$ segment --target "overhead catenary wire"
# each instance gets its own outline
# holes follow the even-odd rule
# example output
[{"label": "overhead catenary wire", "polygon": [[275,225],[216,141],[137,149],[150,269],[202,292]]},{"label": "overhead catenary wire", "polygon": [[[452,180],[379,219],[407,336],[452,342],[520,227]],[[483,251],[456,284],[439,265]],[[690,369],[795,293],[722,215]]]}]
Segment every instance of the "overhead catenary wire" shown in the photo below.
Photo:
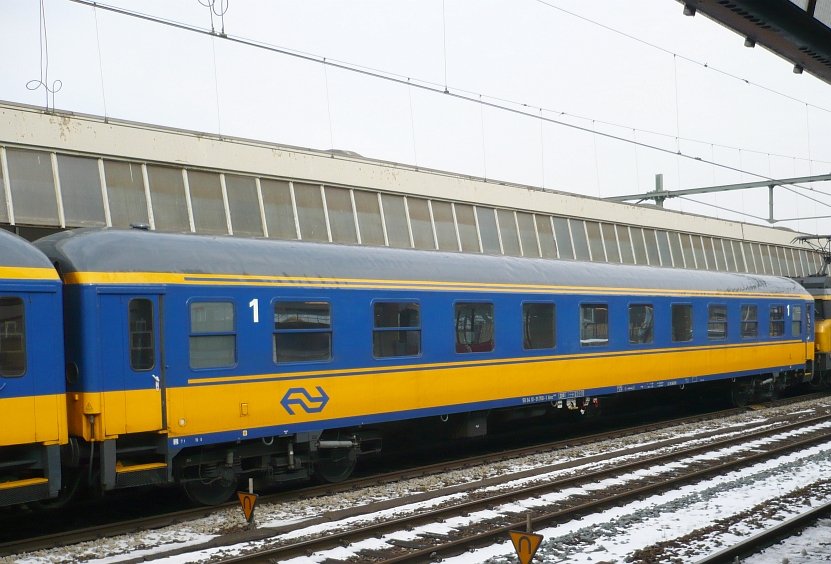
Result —
[{"label": "overhead catenary wire", "polygon": [[[91,0],[68,0],[71,2],[84,5],[194,33],[219,37],[230,42],[279,54],[374,78],[433,93],[448,96],[467,102],[534,119],[621,142],[709,165],[726,170],[747,174],[766,180],[775,180],[764,175],[685,153],[679,150],[675,151],[640,141],[623,137],[595,129],[595,123],[609,123],[591,120],[591,128],[544,116],[544,108],[516,102],[501,98],[481,95],[471,95],[470,91],[455,88],[450,89],[442,85],[357,65],[300,51],[280,47],[256,40],[228,34],[218,36],[215,32],[192,25],[114,6]],[[658,134],[675,139],[680,138],[676,135]],[[803,186],[793,185],[804,190],[816,190]],[[541,0],[536,0],[553,8],[560,9]],[[527,110],[532,108],[541,110],[539,114]],[[565,112],[548,112],[563,115],[572,115]],[[504,102],[518,107],[511,107],[497,102]],[[655,47],[671,54],[668,50],[655,46]],[[620,32],[619,33],[633,39],[637,39]],[[611,28],[598,24],[611,30],[616,31]],[[618,127],[623,127],[616,124],[609,124]],[[679,55],[684,60],[690,59]]]}]

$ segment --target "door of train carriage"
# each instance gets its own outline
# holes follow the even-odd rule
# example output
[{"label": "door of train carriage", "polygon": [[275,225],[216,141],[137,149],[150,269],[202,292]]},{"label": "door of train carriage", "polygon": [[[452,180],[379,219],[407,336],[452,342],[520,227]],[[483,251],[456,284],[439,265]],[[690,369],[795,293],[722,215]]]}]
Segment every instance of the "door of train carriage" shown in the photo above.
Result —
[{"label": "door of train carriage", "polygon": [[111,290],[105,293],[99,293],[99,322],[103,368],[109,381],[107,387],[109,391],[105,396],[104,425],[105,434],[112,435],[158,431],[165,429],[164,407],[165,397],[161,329],[162,293],[135,293]]}]

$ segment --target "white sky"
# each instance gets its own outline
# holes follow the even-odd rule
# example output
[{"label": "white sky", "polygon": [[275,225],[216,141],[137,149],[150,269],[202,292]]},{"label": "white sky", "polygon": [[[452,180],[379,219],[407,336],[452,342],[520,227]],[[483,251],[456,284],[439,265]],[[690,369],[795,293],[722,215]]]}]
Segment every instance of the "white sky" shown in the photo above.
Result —
[{"label": "white sky", "polygon": [[[63,0],[44,0],[48,42],[48,83],[63,81],[54,103],[60,109],[313,148],[350,150],[369,157],[601,197],[652,190],[656,173],[663,173],[666,190],[761,180],[754,173],[775,179],[831,172],[831,87],[806,73],[794,75],[790,63],[760,48],[743,48],[743,38],[701,15],[686,18],[676,0],[490,0],[302,1],[230,0],[224,21],[227,34],[389,74],[426,86],[461,94],[585,128],[588,133],[449,96],[154,23]],[[39,1],[2,0],[0,47],[5,54],[0,72],[0,99],[45,106],[45,90],[27,91],[26,82],[42,78]],[[211,30],[210,10],[195,0],[110,0],[105,3]],[[775,216],[780,219],[831,215],[831,184],[806,185],[829,194],[795,189],[824,203],[818,203],[777,187]],[[694,198],[759,217],[768,217],[767,188]],[[730,212],[678,199],[668,201],[666,207],[718,217],[759,222]],[[592,134],[595,130],[747,171],[742,173]],[[830,233],[829,219],[803,219],[778,225],[807,232]]]}]

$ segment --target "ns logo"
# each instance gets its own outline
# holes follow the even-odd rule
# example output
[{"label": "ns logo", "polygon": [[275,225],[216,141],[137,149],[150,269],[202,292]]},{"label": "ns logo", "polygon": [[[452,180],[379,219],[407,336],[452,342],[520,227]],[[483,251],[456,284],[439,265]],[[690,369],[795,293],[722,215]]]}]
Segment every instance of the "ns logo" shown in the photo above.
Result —
[{"label": "ns logo", "polygon": [[288,389],[281,400],[281,404],[288,414],[292,415],[296,414],[295,409],[299,409],[307,413],[321,413],[328,403],[329,397],[325,392],[321,386],[315,386],[316,393],[301,387]]}]

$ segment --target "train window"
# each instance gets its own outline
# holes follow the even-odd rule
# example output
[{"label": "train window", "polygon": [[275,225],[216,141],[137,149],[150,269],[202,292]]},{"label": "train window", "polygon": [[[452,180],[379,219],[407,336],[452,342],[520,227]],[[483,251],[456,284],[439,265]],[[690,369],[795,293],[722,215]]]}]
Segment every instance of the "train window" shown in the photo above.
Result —
[{"label": "train window", "polygon": [[329,360],[332,356],[332,332],[330,303],[321,301],[307,301],[303,302],[274,302],[274,342],[273,359],[277,363],[319,361]]},{"label": "train window", "polygon": [[602,346],[608,344],[608,305],[604,304],[581,304],[581,313],[580,317],[581,325],[580,341],[582,346]]},{"label": "train window", "polygon": [[629,306],[629,343],[641,343],[648,344],[653,342],[654,314],[653,306],[650,304],[638,304]]},{"label": "train window", "polygon": [[758,335],[757,305],[741,305],[741,336],[744,338],[756,338]]},{"label": "train window", "polygon": [[686,342],[691,341],[693,336],[692,311],[692,306],[689,304],[673,304],[671,309],[672,313],[672,342]]},{"label": "train window", "polygon": [[523,303],[523,348],[527,350],[546,349],[550,349],[555,347],[556,339],[556,333],[555,328],[556,324],[555,305],[552,303]]},{"label": "train window", "polygon": [[728,323],[727,320],[727,309],[726,305],[708,305],[708,322],[707,329],[708,339],[715,340],[723,340],[727,338]]},{"label": "train window", "polygon": [[800,337],[802,333],[802,307],[797,305],[798,306],[792,306],[791,311],[791,332],[792,336],[796,337]]},{"label": "train window", "polygon": [[377,358],[411,356],[418,356],[421,351],[421,328],[419,304],[411,302],[381,302],[374,304],[373,355]]},{"label": "train window", "polygon": [[831,319],[831,300],[825,300],[817,299],[815,302],[815,319],[818,320]]},{"label": "train window", "polygon": [[147,298],[130,299],[128,306],[128,325],[131,368],[135,371],[153,370],[155,363],[155,342],[153,312],[153,302]]},{"label": "train window", "polygon": [[771,337],[783,336],[785,332],[785,310],[783,305],[774,305],[770,307],[770,320],[769,324],[770,334]]},{"label": "train window", "polygon": [[487,352],[494,350],[494,306],[490,303],[456,303],[455,307],[456,353]]},{"label": "train window", "polygon": [[191,325],[190,346],[190,367],[196,369],[226,367],[233,366],[236,361],[236,342],[234,305],[230,302],[191,302],[190,307],[190,321]]},{"label": "train window", "polygon": [[15,377],[22,376],[26,370],[26,348],[25,337],[24,304],[22,299],[17,297],[1,297],[0,302],[0,376],[7,377]]}]

